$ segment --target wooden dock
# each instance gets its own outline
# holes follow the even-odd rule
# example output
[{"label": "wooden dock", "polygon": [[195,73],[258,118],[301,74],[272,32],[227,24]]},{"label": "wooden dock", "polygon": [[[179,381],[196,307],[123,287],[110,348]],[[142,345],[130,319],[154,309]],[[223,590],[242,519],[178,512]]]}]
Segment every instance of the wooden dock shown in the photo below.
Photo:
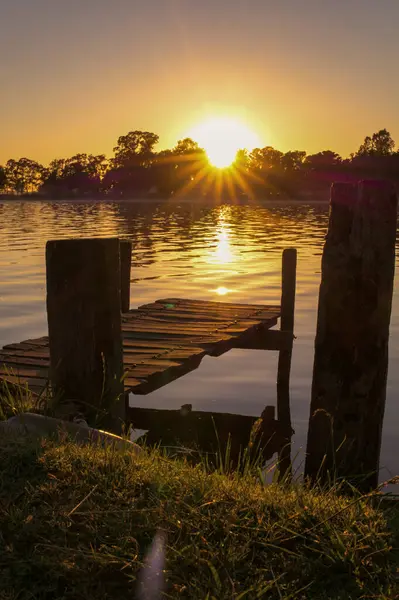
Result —
[{"label": "wooden dock", "polygon": [[[282,473],[289,469],[291,428],[289,398],[289,382],[293,341],[296,268],[296,249],[283,251],[281,305],[231,303],[177,298],[167,298],[130,310],[131,243],[117,238],[102,239],[50,240],[46,247],[47,311],[49,336],[10,344],[0,350],[0,394],[9,387],[57,399],[57,405],[74,406],[77,412],[83,411],[89,423],[100,414],[106,429],[118,433],[129,420],[128,394],[148,394],[198,368],[204,356],[218,357],[234,348],[279,351],[277,380],[277,421],[274,406],[268,406],[262,413],[260,430],[268,446],[267,452],[279,451]],[[168,431],[163,431],[163,437],[185,439],[181,429],[198,433],[189,435],[190,439],[205,439],[202,432],[215,433],[208,423],[217,423],[220,430],[219,440],[235,439],[233,451],[238,458],[243,438],[248,445],[251,428],[257,417],[226,417],[215,414],[192,414],[183,420],[166,411],[146,413],[136,407],[133,417],[135,428],[152,421],[151,434],[156,437],[160,430],[159,421],[168,422]],[[272,329],[280,320],[280,329]],[[236,435],[241,426],[241,436]]]},{"label": "wooden dock", "polygon": [[[147,394],[198,368],[204,356],[219,356],[234,348],[258,348],[279,350],[292,344],[292,334],[269,329],[276,325],[281,313],[280,306],[268,305],[256,305],[169,298],[154,302],[122,314],[123,363],[124,367],[124,393]],[[0,380],[12,385],[27,387],[33,394],[40,394],[50,383],[50,353],[48,336],[6,345],[0,352]]]}]

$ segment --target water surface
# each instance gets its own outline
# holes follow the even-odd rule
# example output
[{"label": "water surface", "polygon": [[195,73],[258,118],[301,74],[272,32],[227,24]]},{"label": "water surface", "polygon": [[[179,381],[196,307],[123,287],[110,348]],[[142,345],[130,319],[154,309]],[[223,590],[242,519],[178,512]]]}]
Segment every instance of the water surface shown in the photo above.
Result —
[{"label": "water surface", "polygon": [[[44,247],[47,240],[57,238],[97,236],[119,236],[133,241],[131,299],[132,307],[160,298],[177,297],[256,303],[280,302],[281,251],[288,246],[298,248],[298,270],[295,332],[297,337],[294,347],[291,386],[292,419],[296,434],[292,452],[299,454],[296,463],[299,468],[303,457],[309,411],[316,315],[322,246],[328,223],[328,206],[324,204],[297,204],[201,205],[185,202],[147,203],[134,202],[114,203],[5,201],[0,206],[0,345],[46,334]],[[195,410],[231,412],[258,416],[265,406],[276,402],[277,353],[269,352],[234,350],[219,358],[205,358],[199,369],[149,396],[133,396],[131,402],[138,406],[176,409],[189,402]],[[399,472],[398,444],[399,412],[397,394],[399,379],[399,306],[396,286],[394,297],[391,329],[389,382],[381,462],[383,479]]]}]

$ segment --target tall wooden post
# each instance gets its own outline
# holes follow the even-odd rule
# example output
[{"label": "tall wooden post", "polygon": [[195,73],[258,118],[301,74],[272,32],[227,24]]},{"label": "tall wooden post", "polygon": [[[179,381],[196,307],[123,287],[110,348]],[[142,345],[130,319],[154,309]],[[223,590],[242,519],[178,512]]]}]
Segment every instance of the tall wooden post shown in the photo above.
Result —
[{"label": "tall wooden post", "polygon": [[88,407],[103,408],[110,413],[105,423],[116,431],[118,419],[124,418],[123,354],[122,347],[120,289],[120,241],[116,239],[81,239],[48,241],[46,248],[47,288],[47,305],[50,353],[50,374],[53,393],[67,400],[76,401]]},{"label": "tall wooden post", "polygon": [[364,181],[357,186],[350,184],[334,184],[332,188],[329,228],[323,253],[311,405],[305,473],[312,481],[328,482],[336,477],[349,479],[363,489],[373,488],[377,485],[382,428],[385,404],[388,361],[388,340],[394,277],[397,206],[397,199],[393,186],[384,182]]},{"label": "tall wooden post", "polygon": [[[282,423],[288,432],[292,430],[291,419],[289,386],[293,343],[296,278],[297,254],[296,249],[289,248],[283,251],[282,268],[282,286],[281,309],[281,331],[288,332],[291,336],[291,342],[279,352],[277,383],[277,413],[278,421]],[[291,472],[291,444],[287,443],[283,448],[279,454],[279,468],[280,478],[285,478]]]},{"label": "tall wooden post", "polygon": [[121,286],[121,312],[124,313],[128,312],[130,308],[130,287],[131,269],[132,247],[132,243],[127,240],[120,240],[120,264]]}]

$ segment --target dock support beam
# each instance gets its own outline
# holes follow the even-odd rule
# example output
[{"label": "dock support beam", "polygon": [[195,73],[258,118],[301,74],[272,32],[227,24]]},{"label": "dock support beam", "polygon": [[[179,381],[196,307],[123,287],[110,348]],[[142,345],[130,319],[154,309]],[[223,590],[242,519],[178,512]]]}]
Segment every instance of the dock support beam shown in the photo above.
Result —
[{"label": "dock support beam", "polygon": [[121,325],[121,306],[120,241],[116,239],[81,239],[48,241],[46,248],[47,288],[47,303],[50,355],[50,375],[53,394],[68,401],[76,402],[85,407],[88,414],[105,414],[103,423],[117,433],[119,423],[124,417],[123,355]]},{"label": "dock support beam", "polygon": [[[281,331],[290,336],[290,342],[286,348],[281,349],[279,353],[277,384],[277,414],[278,420],[286,429],[288,433],[292,430],[290,404],[290,393],[289,388],[293,342],[294,336],[294,322],[296,279],[297,253],[296,249],[290,248],[283,251],[282,266],[282,286],[281,309]],[[291,444],[287,443],[283,448],[279,454],[279,466],[280,480],[289,477],[291,470]]]},{"label": "dock support beam", "polygon": [[120,264],[121,286],[121,312],[124,313],[128,312],[130,308],[130,289],[131,269],[132,247],[132,243],[127,240],[120,240]]},{"label": "dock support beam", "polygon": [[382,428],[385,404],[388,361],[388,340],[394,277],[397,210],[397,199],[393,185],[384,182],[366,181],[359,184],[334,184],[332,188],[329,227],[322,259],[322,276],[320,290],[311,405],[305,474],[312,482],[329,483],[337,478],[349,480],[364,491],[377,486]]}]

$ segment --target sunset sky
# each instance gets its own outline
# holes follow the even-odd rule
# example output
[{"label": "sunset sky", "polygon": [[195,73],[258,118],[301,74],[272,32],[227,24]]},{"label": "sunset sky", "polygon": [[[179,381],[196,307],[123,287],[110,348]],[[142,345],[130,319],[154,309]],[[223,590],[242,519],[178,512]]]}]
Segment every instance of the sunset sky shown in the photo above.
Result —
[{"label": "sunset sky", "polygon": [[0,0],[0,163],[25,155],[46,163],[53,157],[69,156],[77,152],[111,153],[117,137],[135,129],[149,130],[161,135],[160,147],[169,147],[208,117],[226,116],[239,119],[258,135],[263,145],[271,145],[281,150],[304,149],[311,153],[330,148],[345,156],[357,149],[365,136],[385,126],[399,143],[399,86],[398,67],[399,45],[399,0]]}]

